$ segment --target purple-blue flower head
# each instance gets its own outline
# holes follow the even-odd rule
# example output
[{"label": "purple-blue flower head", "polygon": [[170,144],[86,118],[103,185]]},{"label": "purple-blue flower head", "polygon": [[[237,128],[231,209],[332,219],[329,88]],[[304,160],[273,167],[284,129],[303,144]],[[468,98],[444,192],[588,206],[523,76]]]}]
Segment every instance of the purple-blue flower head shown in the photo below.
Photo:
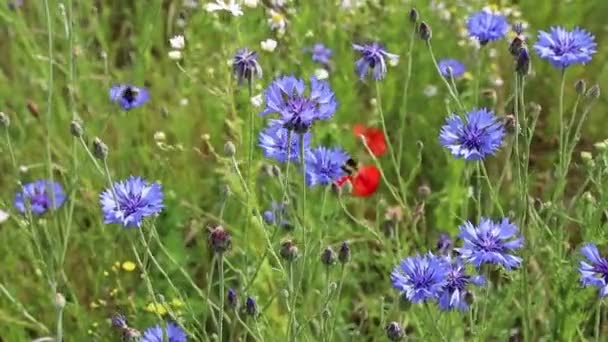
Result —
[{"label": "purple-blue flower head", "polygon": [[14,207],[20,212],[24,214],[31,210],[31,213],[35,215],[41,215],[50,210],[58,209],[64,202],[66,197],[63,188],[59,183],[44,179],[41,179],[36,181],[29,183],[23,185],[21,191],[17,192],[14,199]]},{"label": "purple-blue flower head", "polygon": [[465,71],[465,67],[463,63],[455,59],[451,59],[443,59],[438,62],[438,65],[442,76],[448,78],[452,77],[457,78],[463,75]]},{"label": "purple-blue flower head", "polygon": [[336,148],[328,148],[320,146],[308,151],[305,156],[306,180],[307,185],[311,187],[317,185],[326,185],[331,184],[336,180],[345,174],[343,166],[350,157],[342,149]]},{"label": "purple-blue flower head", "polygon": [[161,185],[157,183],[150,183],[139,177],[132,176],[126,180],[115,182],[112,189],[106,189],[100,196],[100,201],[104,218],[104,223],[109,224],[120,224],[124,227],[140,227],[142,222],[143,218],[157,214],[164,208],[163,199],[163,194]]},{"label": "purple-blue flower head", "polygon": [[447,278],[450,266],[445,258],[436,256],[430,253],[423,255],[418,255],[403,259],[393,270],[391,274],[392,286],[403,294],[409,300],[414,303],[418,303],[423,302],[429,299],[435,299],[439,297],[447,283]]},{"label": "purple-blue flower head", "polygon": [[468,292],[467,288],[470,284],[478,286],[483,286],[485,283],[485,277],[478,275],[471,275],[467,274],[465,264],[463,260],[459,258],[450,261],[450,268],[447,275],[447,282],[445,287],[438,300],[439,307],[443,310],[447,311],[457,309],[464,311],[468,309],[468,305],[466,301],[466,296]]},{"label": "purple-blue flower head", "polygon": [[457,158],[463,158],[466,160],[479,160],[483,159],[488,155],[492,155],[501,147],[505,133],[504,125],[499,119],[495,117],[493,111],[484,108],[480,109],[475,109],[467,113],[465,121],[459,116],[454,113],[446,119],[446,123],[441,129],[439,138],[442,145],[450,150],[453,156]]},{"label": "purple-blue flower head", "polygon": [[607,282],[608,278],[608,259],[601,256],[596,245],[589,243],[582,246],[581,253],[586,259],[586,261],[580,261],[580,265],[579,269],[581,283],[584,287],[588,287],[592,286],[597,288],[600,297],[604,297],[608,295],[608,286]]},{"label": "purple-blue flower head", "polygon": [[311,138],[311,134],[307,132],[302,135],[292,132],[290,137],[290,131],[284,127],[282,122],[279,120],[271,120],[268,127],[261,131],[258,138],[260,147],[263,151],[265,157],[274,159],[282,163],[287,161],[288,157],[290,161],[299,161],[301,152],[300,147],[302,136],[304,141],[304,149],[308,150]]},{"label": "purple-blue flower head", "polygon": [[495,14],[488,11],[482,10],[471,15],[467,22],[467,26],[470,36],[478,39],[481,45],[485,45],[490,41],[495,41],[505,36],[509,29],[509,25],[505,17],[499,14]]},{"label": "purple-blue flower head", "polygon": [[332,55],[332,50],[326,47],[321,43],[318,43],[313,46],[310,50],[312,53],[312,58],[313,62],[319,63],[325,65],[326,65],[330,64]]},{"label": "purple-blue flower head", "polygon": [[453,246],[453,242],[450,235],[445,233],[443,233],[439,235],[436,246],[437,248],[437,253],[441,255],[449,255]]},{"label": "purple-blue flower head", "polygon": [[537,54],[542,58],[548,61],[557,68],[563,69],[573,64],[585,64],[591,61],[592,55],[596,53],[596,44],[594,35],[583,29],[575,28],[571,31],[567,31],[561,27],[552,27],[549,32],[539,31],[538,39],[534,47]]},{"label": "purple-blue flower head", "polygon": [[[174,323],[170,322],[164,327],[157,325],[149,328],[144,332],[140,342],[186,342],[187,338],[186,334],[182,328]],[[167,339],[164,338],[165,335]]]},{"label": "purple-blue flower head", "polygon": [[147,102],[150,98],[150,94],[147,89],[142,87],[138,87],[133,85],[121,84],[123,85],[117,85],[110,88],[109,95],[111,101],[119,104],[125,110],[129,110],[141,106]]},{"label": "purple-blue flower head", "polygon": [[520,236],[518,228],[510,222],[508,218],[504,218],[499,222],[495,222],[487,218],[481,218],[480,224],[476,227],[471,222],[467,221],[459,227],[460,231],[459,237],[464,241],[463,247],[456,249],[460,256],[478,268],[484,264],[496,264],[504,266],[508,270],[519,267],[522,260],[521,258],[512,254],[516,250],[522,248],[524,239]]},{"label": "purple-blue flower head", "polygon": [[257,60],[257,52],[244,48],[237,51],[233,59],[232,65],[234,74],[237,78],[239,84],[243,84],[244,81],[251,82],[256,78],[262,78],[262,69],[260,65]]},{"label": "purple-blue flower head", "polygon": [[280,202],[272,201],[270,208],[263,213],[263,217],[265,222],[270,225],[277,225],[281,227],[287,227],[291,225],[287,219],[287,209],[285,204]]},{"label": "purple-blue flower head", "polygon": [[361,80],[364,80],[368,74],[368,70],[370,70],[374,80],[382,80],[385,76],[387,69],[385,58],[393,60],[398,59],[398,55],[387,52],[383,45],[377,41],[370,44],[364,45],[352,44],[354,50],[360,53],[360,57],[355,64],[355,71]]},{"label": "purple-blue flower head", "polygon": [[265,91],[266,107],[259,115],[263,116],[274,113],[278,113],[280,117],[279,119],[284,128],[300,133],[307,132],[314,122],[321,120],[328,120],[333,116],[337,108],[337,101],[334,93],[326,81],[320,81],[313,77],[310,79],[310,92],[306,91],[306,82],[293,76],[283,76],[274,80]]}]

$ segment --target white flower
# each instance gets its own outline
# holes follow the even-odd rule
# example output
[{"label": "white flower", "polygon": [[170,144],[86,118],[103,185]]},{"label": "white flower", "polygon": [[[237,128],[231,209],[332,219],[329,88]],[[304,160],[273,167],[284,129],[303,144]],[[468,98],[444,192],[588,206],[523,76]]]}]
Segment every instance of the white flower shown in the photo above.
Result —
[{"label": "white flower", "polygon": [[262,94],[258,94],[258,95],[251,97],[250,102],[251,100],[251,104],[255,107],[261,107],[263,104],[263,99]]},{"label": "white flower", "polygon": [[177,61],[177,60],[181,60],[183,56],[182,57],[182,52],[178,50],[172,50],[168,52],[168,55],[169,59]]},{"label": "white flower", "polygon": [[271,29],[276,30],[279,34],[283,34],[285,31],[286,24],[286,20],[284,16],[279,12],[272,9],[270,11],[270,18],[268,19],[268,23],[271,28]]},{"label": "white flower", "polygon": [[323,68],[317,68],[319,69],[315,69],[314,73],[315,77],[319,80],[323,80],[328,78],[329,76],[329,74],[327,70]]},{"label": "white flower", "polygon": [[397,66],[399,62],[399,56],[395,56],[393,57],[389,57],[388,62],[389,65],[393,67]]},{"label": "white flower", "polygon": [[502,87],[504,85],[504,81],[501,77],[497,76],[494,76],[490,79],[492,84],[496,87]]},{"label": "white flower", "polygon": [[270,52],[273,52],[277,46],[277,41],[276,41],[273,39],[266,39],[260,43],[262,50]]},{"label": "white flower", "polygon": [[166,134],[162,131],[158,131],[154,133],[154,140],[157,142],[164,142],[166,139]]},{"label": "white flower", "polygon": [[184,49],[185,45],[185,40],[183,35],[177,35],[169,39],[170,45],[172,49],[180,50]]},{"label": "white flower", "polygon": [[184,98],[180,99],[180,105],[185,107],[186,106],[190,103],[189,102],[188,98]]},{"label": "white flower", "polygon": [[9,214],[8,213],[1,210],[0,211],[0,224],[8,220],[9,216]]},{"label": "white flower", "polygon": [[215,0],[215,2],[210,2],[205,5],[205,10],[208,12],[226,11],[230,12],[234,16],[239,16],[243,15],[240,5],[234,0],[228,0],[228,4],[225,0]]},{"label": "white flower", "polygon": [[243,5],[250,8],[256,8],[258,5],[259,0],[243,0]]},{"label": "white flower", "polygon": [[424,95],[428,97],[432,97],[436,95],[437,93],[437,87],[433,85],[427,85],[424,89],[423,91]]}]

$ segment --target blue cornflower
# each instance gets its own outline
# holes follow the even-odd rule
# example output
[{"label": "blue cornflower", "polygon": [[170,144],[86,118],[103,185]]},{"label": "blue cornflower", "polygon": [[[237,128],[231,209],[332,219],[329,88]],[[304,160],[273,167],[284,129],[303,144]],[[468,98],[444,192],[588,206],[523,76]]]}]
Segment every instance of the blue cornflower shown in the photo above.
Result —
[{"label": "blue cornflower", "polygon": [[354,50],[360,53],[361,58],[356,61],[355,67],[355,71],[361,80],[363,80],[367,77],[369,68],[372,70],[372,75],[375,80],[382,80],[385,76],[387,69],[385,57],[392,60],[399,59],[398,55],[387,52],[382,44],[378,42],[373,42],[373,43],[365,45],[352,44]]},{"label": "blue cornflower", "polygon": [[581,260],[579,269],[581,282],[584,287],[595,286],[598,290],[599,297],[604,297],[608,295],[608,286],[607,282],[608,278],[608,260],[600,255],[597,246],[588,242],[581,248],[581,253],[590,263]]},{"label": "blue cornflower", "polygon": [[316,43],[310,50],[312,53],[312,58],[313,62],[319,63],[325,65],[326,65],[330,64],[331,58],[333,53],[332,50],[326,47],[321,43]]},{"label": "blue cornflower", "polygon": [[147,102],[150,98],[150,94],[147,89],[142,87],[138,87],[133,85],[121,84],[123,85],[117,85],[110,88],[109,94],[111,102],[119,103],[124,110],[129,110],[141,106]]},{"label": "blue cornflower", "polygon": [[447,278],[450,266],[445,258],[436,256],[431,253],[423,255],[418,255],[403,259],[393,270],[391,274],[392,286],[404,294],[407,299],[414,303],[418,303],[423,302],[429,299],[435,299],[439,297],[447,283]]},{"label": "blue cornflower", "polygon": [[[157,325],[149,328],[144,332],[140,342],[186,342],[187,338],[186,334],[182,328],[174,323],[170,322],[164,327]],[[167,340],[163,339],[166,335]]]},{"label": "blue cornflower", "polygon": [[157,214],[164,208],[162,186],[156,182],[150,184],[142,178],[131,176],[127,180],[115,182],[112,189],[108,189],[100,195],[100,201],[104,218],[104,223],[109,224],[115,223],[123,225],[123,227],[140,227],[143,218]]},{"label": "blue cornflower", "polygon": [[[271,120],[268,127],[259,133],[259,145],[262,149],[265,156],[276,160],[280,162],[286,162],[289,154],[289,161],[298,161],[301,153],[300,146],[302,134],[291,133],[291,138],[290,135],[290,131],[286,128],[285,128],[280,120]],[[307,150],[311,139],[311,134],[308,132],[303,133],[304,143],[304,149]]]},{"label": "blue cornflower", "polygon": [[31,210],[31,213],[35,215],[41,215],[50,210],[58,209],[64,202],[66,197],[63,188],[59,183],[45,179],[41,179],[36,181],[29,183],[23,185],[21,191],[16,193],[14,200],[14,207],[20,212],[24,214]]},{"label": "blue cornflower", "polygon": [[552,27],[549,32],[539,31],[538,40],[534,46],[535,50],[540,57],[548,61],[556,67],[562,69],[574,64],[585,64],[591,61],[592,55],[596,53],[596,49],[597,45],[594,36],[586,30],[579,28],[575,28],[571,31],[567,31],[561,27]]},{"label": "blue cornflower", "polygon": [[502,265],[509,270],[520,266],[522,259],[510,253],[517,249],[522,248],[524,239],[519,234],[519,230],[514,224],[510,223],[508,218],[504,218],[499,222],[495,222],[487,218],[482,217],[479,225],[476,228],[471,222],[467,221],[463,225],[459,227],[460,231],[459,237],[465,242],[462,248],[456,248],[462,258],[479,268],[483,264],[497,264]]},{"label": "blue cornflower", "polygon": [[500,39],[507,33],[509,26],[505,17],[499,14],[495,14],[488,11],[482,10],[471,15],[468,20],[467,26],[470,36],[477,38],[482,46],[490,41],[494,41]]},{"label": "blue cornflower", "polygon": [[263,212],[263,217],[265,222],[270,225],[277,225],[281,227],[286,227],[291,225],[287,219],[287,209],[285,204],[280,202],[272,201],[269,209]]},{"label": "blue cornflower", "polygon": [[446,123],[441,129],[439,138],[442,145],[450,150],[453,156],[467,160],[479,160],[483,159],[488,155],[494,154],[498,150],[502,144],[505,133],[504,124],[494,116],[493,111],[484,108],[480,109],[475,109],[466,113],[466,123],[460,116],[453,114],[446,119]]},{"label": "blue cornflower", "polygon": [[232,68],[233,66],[233,72],[237,78],[239,84],[243,84],[244,81],[251,82],[253,79],[262,77],[262,69],[260,65],[257,60],[257,52],[244,48],[237,51],[233,59]]},{"label": "blue cornflower", "polygon": [[332,149],[320,146],[308,151],[305,157],[306,175],[306,182],[308,186],[314,186],[318,184],[323,185],[331,184],[336,180],[345,174],[345,173],[342,167],[350,157],[341,148],[334,148]]},{"label": "blue cornflower", "polygon": [[459,258],[453,260],[449,260],[450,266],[447,276],[447,283],[443,291],[438,300],[439,307],[443,310],[449,310],[458,309],[464,311],[468,309],[468,305],[466,301],[467,287],[470,284],[478,286],[483,286],[485,283],[485,277],[478,275],[468,275],[466,272],[465,264],[463,260]]},{"label": "blue cornflower", "polygon": [[452,77],[457,78],[464,74],[465,70],[464,64],[459,61],[455,59],[451,59],[443,59],[438,62],[438,65],[441,72],[442,76],[448,78]]},{"label": "blue cornflower", "polygon": [[273,113],[280,113],[280,121],[285,128],[300,133],[307,132],[314,122],[318,120],[327,120],[331,118],[335,112],[337,107],[337,101],[334,93],[331,89],[329,83],[324,81],[320,81],[313,77],[310,81],[310,92],[306,93],[306,85],[304,81],[293,76],[283,76],[274,80],[265,91],[266,108],[259,114],[263,116]]}]

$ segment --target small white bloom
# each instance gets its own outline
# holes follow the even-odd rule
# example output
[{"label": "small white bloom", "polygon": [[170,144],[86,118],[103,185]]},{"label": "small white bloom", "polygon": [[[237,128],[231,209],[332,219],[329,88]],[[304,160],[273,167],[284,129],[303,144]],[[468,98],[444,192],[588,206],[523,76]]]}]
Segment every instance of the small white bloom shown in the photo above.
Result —
[{"label": "small white bloom", "polygon": [[272,9],[270,11],[270,18],[268,19],[268,23],[271,29],[276,30],[280,35],[284,34],[286,25],[287,23],[285,18],[282,13],[279,12]]},{"label": "small white bloom", "polygon": [[169,39],[170,44],[171,48],[176,50],[180,50],[184,49],[185,45],[185,40],[183,35],[177,35]]},{"label": "small white bloom", "polygon": [[433,96],[437,95],[437,87],[429,84],[430,85],[425,86],[424,90],[423,91],[424,95],[428,97],[435,97]]},{"label": "small white bloom", "polygon": [[258,5],[259,0],[243,0],[243,5],[250,8],[256,8]]},{"label": "small white bloom", "polygon": [[169,59],[174,60],[181,60],[183,56],[182,57],[182,52],[178,50],[172,50],[168,52],[168,55]]},{"label": "small white bloom", "polygon": [[261,107],[263,104],[263,99],[262,94],[258,94],[258,95],[251,97],[250,102],[251,100],[251,104],[255,107]]},{"label": "small white bloom", "polygon": [[315,77],[319,80],[323,80],[328,78],[329,76],[329,74],[327,70],[323,68],[316,68],[314,72]]},{"label": "small white bloom", "polygon": [[399,56],[394,56],[396,57],[389,57],[388,60],[388,64],[393,67],[397,66],[399,62]]},{"label": "small white bloom", "polygon": [[305,34],[306,39],[307,38],[310,38],[314,37],[314,32],[312,30],[308,30]]},{"label": "small white bloom", "polygon": [[205,5],[205,10],[208,12],[226,11],[230,12],[234,16],[239,16],[243,15],[240,5],[234,0],[228,0],[228,4],[225,0],[215,0],[215,2],[210,2]]},{"label": "small white bloom", "polygon": [[273,39],[266,39],[260,43],[262,50],[270,52],[273,52],[277,46],[277,41]]},{"label": "small white bloom", "polygon": [[162,131],[156,131],[154,135],[154,140],[157,142],[164,142],[166,139],[166,134]]},{"label": "small white bloom", "polygon": [[491,77],[491,83],[496,87],[502,87],[504,85],[504,81],[501,77],[497,76],[493,76],[495,77]]},{"label": "small white bloom", "polygon": [[0,211],[0,224],[8,220],[9,216],[9,214],[8,213],[1,210]]},{"label": "small white bloom", "polygon": [[190,103],[189,102],[188,98],[182,98],[180,101],[180,105],[182,106],[186,106]]}]

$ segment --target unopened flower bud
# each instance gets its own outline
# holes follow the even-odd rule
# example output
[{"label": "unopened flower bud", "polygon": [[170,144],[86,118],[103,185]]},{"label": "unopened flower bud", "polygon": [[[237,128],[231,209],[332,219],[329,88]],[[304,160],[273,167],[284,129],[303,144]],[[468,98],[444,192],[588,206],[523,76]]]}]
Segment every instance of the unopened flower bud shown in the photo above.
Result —
[{"label": "unopened flower bud", "polygon": [[66,300],[64,295],[60,293],[56,293],[55,295],[54,302],[55,307],[59,310],[63,309],[64,308],[66,304]]},{"label": "unopened flower bud", "polygon": [[253,317],[257,316],[258,310],[257,304],[254,298],[250,297],[247,297],[245,309],[246,314]]},{"label": "unopened flower bud", "polygon": [[405,336],[405,334],[402,328],[399,323],[393,321],[388,324],[385,329],[386,333],[387,336],[390,341],[402,341]]},{"label": "unopened flower bud", "polygon": [[227,141],[224,146],[224,152],[227,157],[233,157],[236,153],[236,148],[233,142],[229,141]]},{"label": "unopened flower bud", "polygon": [[332,266],[336,261],[336,254],[331,247],[328,246],[322,253],[321,256],[321,260],[324,265],[328,266]]},{"label": "unopened flower bud", "polygon": [[108,154],[109,151],[107,146],[100,138],[96,137],[93,142],[93,155],[97,158],[101,160],[105,160],[107,158]]},{"label": "unopened flower bud", "polygon": [[128,326],[126,318],[124,315],[117,314],[117,315],[112,316],[111,321],[113,327],[118,329],[121,330],[128,328]]},{"label": "unopened flower bud", "polygon": [[575,89],[578,95],[584,95],[586,91],[586,82],[582,79],[580,79],[576,81],[575,85]]},{"label": "unopened flower bud", "polygon": [[524,76],[528,75],[530,71],[530,56],[527,48],[521,48],[519,54],[517,58],[515,70],[519,75]]},{"label": "unopened flower bud", "polygon": [[351,256],[351,252],[350,247],[347,241],[343,241],[340,247],[338,254],[338,259],[341,264],[345,264],[350,261]]},{"label": "unopened flower bud", "polygon": [[222,226],[217,226],[210,231],[208,239],[209,244],[212,250],[216,253],[223,253],[231,248],[231,236],[229,232],[225,230]]},{"label": "unopened flower bud", "polygon": [[7,114],[3,113],[5,112],[0,112],[0,126],[5,127],[3,128],[8,128],[10,125],[10,119]]},{"label": "unopened flower bud", "polygon": [[235,290],[231,289],[228,289],[227,294],[227,301],[230,308],[236,309],[238,306],[238,296]]},{"label": "unopened flower bud", "polygon": [[449,254],[449,253],[453,246],[453,242],[449,234],[441,233],[443,234],[440,234],[436,244],[438,254],[445,255]]},{"label": "unopened flower bud", "polygon": [[409,19],[411,23],[415,24],[418,22],[419,18],[419,14],[416,8],[411,8],[409,12]]},{"label": "unopened flower bud", "polygon": [[419,36],[422,40],[427,41],[431,39],[432,37],[432,32],[431,27],[424,21],[420,23],[418,27],[418,32]]},{"label": "unopened flower bud", "polygon": [[81,123],[75,120],[73,120],[70,124],[70,131],[73,137],[77,138],[81,138],[83,134],[83,129]]},{"label": "unopened flower bud", "polygon": [[430,196],[432,192],[429,186],[427,185],[422,185],[418,187],[417,192],[418,196],[422,199],[426,199]]},{"label": "unopened flower bud", "polygon": [[587,91],[586,96],[587,97],[591,99],[595,99],[599,98],[600,94],[600,88],[598,84],[594,84],[594,85],[590,87]]},{"label": "unopened flower bud", "polygon": [[291,240],[287,240],[281,243],[280,251],[280,255],[285,261],[290,262],[291,262],[297,259],[299,255],[299,251],[297,247],[293,241]]}]

